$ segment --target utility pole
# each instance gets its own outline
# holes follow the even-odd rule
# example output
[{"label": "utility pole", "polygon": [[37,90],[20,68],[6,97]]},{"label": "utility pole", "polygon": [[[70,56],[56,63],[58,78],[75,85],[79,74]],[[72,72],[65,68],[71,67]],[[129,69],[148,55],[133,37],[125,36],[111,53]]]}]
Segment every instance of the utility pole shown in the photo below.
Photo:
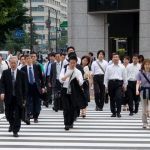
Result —
[{"label": "utility pole", "polygon": [[31,20],[30,25],[30,49],[32,53],[33,47],[33,32],[32,19],[32,0],[30,0],[30,10],[29,8],[30,12],[30,16]]},{"label": "utility pole", "polygon": [[51,44],[50,33],[51,25],[50,12],[51,14],[49,7],[48,10],[48,27],[47,25],[48,29],[48,49],[50,53],[51,51]]},{"label": "utility pole", "polygon": [[58,28],[58,21],[57,23],[58,19],[58,12],[59,11],[55,10],[56,16],[56,53],[58,50],[58,34],[57,36]]}]

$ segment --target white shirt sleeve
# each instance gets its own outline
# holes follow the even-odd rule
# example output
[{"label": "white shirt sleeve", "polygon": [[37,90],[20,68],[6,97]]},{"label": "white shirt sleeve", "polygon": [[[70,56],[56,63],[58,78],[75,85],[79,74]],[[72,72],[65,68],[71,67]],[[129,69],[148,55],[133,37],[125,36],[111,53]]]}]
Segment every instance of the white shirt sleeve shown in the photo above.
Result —
[{"label": "white shirt sleeve", "polygon": [[82,85],[84,81],[83,82],[83,77],[81,71],[78,70],[77,74],[76,75],[77,80],[79,81],[79,85],[81,86]]},{"label": "white shirt sleeve", "polygon": [[63,83],[65,82],[61,79],[64,77],[65,73],[65,68],[62,68],[59,76],[59,80],[62,84]]},{"label": "white shirt sleeve", "polygon": [[123,80],[124,84],[123,82],[124,87],[127,87],[128,82],[127,79],[127,71],[125,67],[124,66],[123,73]]},{"label": "white shirt sleeve", "polygon": [[109,77],[108,72],[109,67],[107,67],[106,70],[104,77],[104,84],[107,89],[108,87],[108,82],[109,78],[107,77]]}]

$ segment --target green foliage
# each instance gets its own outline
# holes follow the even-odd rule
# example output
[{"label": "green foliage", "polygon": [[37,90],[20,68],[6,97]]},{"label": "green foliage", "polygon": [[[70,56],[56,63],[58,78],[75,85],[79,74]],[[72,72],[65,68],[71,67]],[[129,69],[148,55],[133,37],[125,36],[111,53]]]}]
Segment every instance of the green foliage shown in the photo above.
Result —
[{"label": "green foliage", "polygon": [[31,21],[31,18],[27,16],[25,16],[25,14],[28,9],[24,7],[25,0],[0,0],[0,46],[1,46],[5,43],[6,39],[6,34],[8,34],[12,31],[18,28],[21,29],[23,28],[23,24],[28,23]]}]

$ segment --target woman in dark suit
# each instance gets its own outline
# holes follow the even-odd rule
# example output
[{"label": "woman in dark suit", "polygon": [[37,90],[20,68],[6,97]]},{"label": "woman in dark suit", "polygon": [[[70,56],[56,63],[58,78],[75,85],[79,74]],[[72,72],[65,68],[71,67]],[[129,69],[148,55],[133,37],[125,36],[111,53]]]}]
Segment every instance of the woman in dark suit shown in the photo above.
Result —
[{"label": "woman in dark suit", "polygon": [[81,59],[81,65],[83,69],[84,72],[83,77],[84,81],[83,86],[84,95],[85,99],[84,97],[83,101],[82,105],[83,104],[81,107],[81,117],[85,118],[86,116],[86,108],[88,105],[89,100],[90,102],[90,98],[89,85],[90,71],[89,72],[90,57],[88,56],[83,56]]}]

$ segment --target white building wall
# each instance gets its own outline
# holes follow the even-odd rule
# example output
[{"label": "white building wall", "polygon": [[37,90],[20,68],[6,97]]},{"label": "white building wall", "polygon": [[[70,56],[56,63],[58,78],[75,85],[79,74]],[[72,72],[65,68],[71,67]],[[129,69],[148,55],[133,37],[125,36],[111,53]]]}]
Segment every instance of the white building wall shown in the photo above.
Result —
[{"label": "white building wall", "polygon": [[107,51],[108,44],[108,40],[104,40],[109,38],[106,36],[108,36],[107,32],[108,32],[106,29],[107,25],[105,25],[105,15],[103,14],[97,14],[91,15],[93,14],[87,14],[87,0],[69,0],[68,13],[68,17],[69,27],[68,31],[69,41],[68,45],[70,45],[74,46],[79,56],[81,56],[85,54],[87,54],[87,52],[91,51],[95,53],[100,49],[104,49],[104,47]]},{"label": "white building wall", "polygon": [[144,55],[145,57],[146,58],[150,58],[150,0],[140,0],[140,54]]}]

